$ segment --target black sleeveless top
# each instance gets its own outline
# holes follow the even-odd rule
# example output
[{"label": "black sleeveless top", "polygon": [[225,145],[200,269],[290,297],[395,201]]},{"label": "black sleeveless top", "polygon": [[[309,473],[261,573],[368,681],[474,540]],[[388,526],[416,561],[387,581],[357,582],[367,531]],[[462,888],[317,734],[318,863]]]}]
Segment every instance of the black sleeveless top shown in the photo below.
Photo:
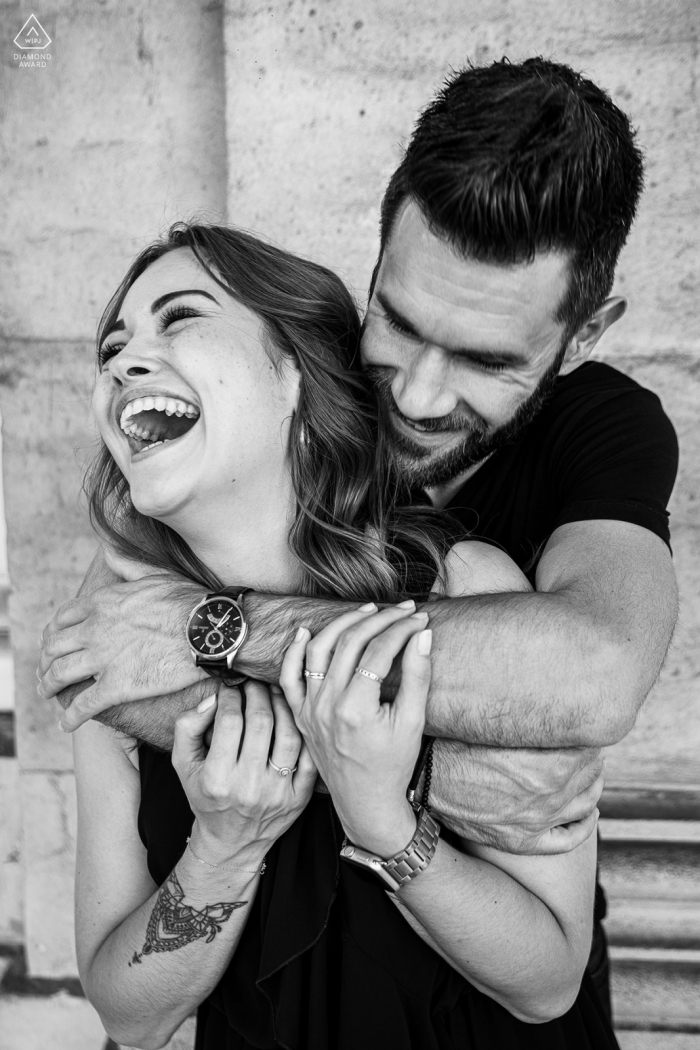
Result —
[{"label": "black sleeveless top", "polygon": [[[198,1009],[196,1050],[388,1050],[620,1050],[588,974],[584,978],[576,1003],[562,1018],[540,1025],[524,1024],[458,974],[411,929],[374,876],[339,859],[342,832],[329,795],[315,792],[305,811],[272,848],[236,952],[216,988]],[[182,855],[194,819],[170,756],[143,745],[139,748],[141,791],[138,825],[153,880],[161,886]]]}]

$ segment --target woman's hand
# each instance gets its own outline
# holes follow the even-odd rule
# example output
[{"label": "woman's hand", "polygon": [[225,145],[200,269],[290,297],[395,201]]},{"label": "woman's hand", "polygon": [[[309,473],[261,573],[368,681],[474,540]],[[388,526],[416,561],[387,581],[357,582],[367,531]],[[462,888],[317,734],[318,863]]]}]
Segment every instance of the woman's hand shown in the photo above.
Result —
[{"label": "woman's hand", "polygon": [[[313,638],[308,630],[302,627],[284,658],[280,681],[300,731],[330,792],[349,840],[386,858],[406,847],[416,828],[416,817],[405,795],[420,748],[430,676],[431,631],[427,630],[428,614],[415,612],[414,602],[406,603],[377,612],[374,605],[341,616]],[[400,687],[393,703],[380,703],[380,682],[355,672],[358,665],[382,679],[390,671],[394,658],[404,649]],[[304,665],[309,672],[325,673],[325,679],[304,678]]]},{"label": "woman's hand", "polygon": [[[309,801],[316,777],[316,769],[297,729],[291,712],[280,688],[249,680],[245,686],[245,706],[240,689],[220,687],[218,699],[213,696],[201,702],[198,707],[179,716],[176,723],[172,761],[196,818],[192,839],[195,854],[210,864],[236,867],[246,870],[259,868],[269,848],[293,822]],[[203,739],[213,721],[211,743],[208,752]],[[278,773],[271,763],[282,769],[297,770],[286,775]]]}]

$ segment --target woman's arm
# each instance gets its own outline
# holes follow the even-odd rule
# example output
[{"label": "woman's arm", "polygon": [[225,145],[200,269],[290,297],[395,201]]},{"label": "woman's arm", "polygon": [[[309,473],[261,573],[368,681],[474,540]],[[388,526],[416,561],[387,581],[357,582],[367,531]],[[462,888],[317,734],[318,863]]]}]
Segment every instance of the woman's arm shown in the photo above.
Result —
[{"label": "woman's arm", "polygon": [[390,895],[414,931],[470,982],[522,1020],[531,1023],[546,1022],[566,1012],[575,1001],[591,944],[596,850],[595,834],[570,854],[551,857],[527,857],[511,855],[483,846],[463,843],[464,854],[441,840],[428,868],[394,895]]},{"label": "woman's arm", "polygon": [[[386,860],[404,848],[414,834],[416,819],[404,796],[423,728],[430,671],[425,616],[396,608],[370,616],[359,614],[342,617],[312,640],[302,636],[288,651],[281,681],[298,723],[331,794],[350,841]],[[521,858],[470,845],[465,855],[441,840],[429,868],[400,891],[398,902],[416,930],[460,972],[517,1016],[531,1022],[545,1021],[566,1011],[577,994],[590,942],[596,842],[589,841],[563,858]],[[353,672],[358,665],[383,678],[404,645],[401,686],[393,705],[380,704],[379,683]],[[308,666],[327,673],[321,685],[310,679],[305,689],[300,674],[305,654]]]},{"label": "woman's arm", "polygon": [[[589,833],[594,825],[587,821],[588,837],[579,848],[566,855],[548,858],[516,856],[461,839],[459,851],[441,839],[430,867],[392,898],[412,928],[459,972],[521,1019],[531,1022],[545,1021],[566,1011],[572,1005],[590,949],[596,850],[596,837]],[[447,556],[445,596],[455,597],[484,592],[532,590],[525,576],[501,550],[486,544],[467,541],[456,545]]]},{"label": "woman's arm", "polygon": [[[239,693],[222,689],[210,751],[205,757],[202,737],[211,723],[214,707],[187,713],[178,720],[173,760],[195,815],[191,844],[200,864],[188,848],[159,890],[148,874],[145,850],[138,836],[136,819],[140,796],[139,775],[115,735],[95,723],[88,723],[76,734],[75,757],[79,812],[76,924],[79,970],[86,994],[97,1010],[109,1034],[120,1043],[151,1049],[164,1046],[174,1031],[216,985],[235,950],[256,892],[264,853],[307,803],[316,773],[307,755],[299,755],[300,739],[288,714],[289,727],[281,723],[281,698],[274,700],[275,720],[264,686],[248,689],[244,743],[238,752],[244,723]],[[273,752],[282,751],[279,763],[300,766],[290,785],[267,768],[273,725],[277,727]]]},{"label": "woman's arm", "polygon": [[164,1046],[174,1031],[215,986],[228,963],[245,924],[260,876],[217,872],[196,863],[187,850],[162,887],[158,889],[148,873],[145,849],[138,836],[136,819],[140,794],[139,775],[116,736],[108,729],[89,721],[75,735],[74,747],[78,801],[78,850],[76,880],[76,936],[79,971],[86,995],[97,1010],[109,1035],[118,1042],[148,1049]]}]

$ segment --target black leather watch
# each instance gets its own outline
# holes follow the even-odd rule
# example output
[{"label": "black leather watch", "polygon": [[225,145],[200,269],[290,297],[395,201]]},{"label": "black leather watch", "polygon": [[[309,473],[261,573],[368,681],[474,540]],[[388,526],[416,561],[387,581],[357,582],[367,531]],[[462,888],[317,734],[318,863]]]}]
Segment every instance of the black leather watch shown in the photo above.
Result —
[{"label": "black leather watch", "polygon": [[249,631],[243,607],[243,597],[251,588],[230,587],[210,594],[196,605],[188,618],[185,630],[187,640],[196,665],[203,668],[210,675],[221,679],[229,686],[241,684],[248,676],[237,675],[233,668],[233,662]]}]

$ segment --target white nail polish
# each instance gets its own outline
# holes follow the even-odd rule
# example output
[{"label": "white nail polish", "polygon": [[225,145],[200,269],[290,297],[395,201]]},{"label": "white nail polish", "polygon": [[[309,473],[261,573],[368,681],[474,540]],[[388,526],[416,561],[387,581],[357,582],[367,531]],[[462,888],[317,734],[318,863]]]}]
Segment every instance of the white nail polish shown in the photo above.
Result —
[{"label": "white nail polish", "polygon": [[418,653],[423,656],[427,656],[430,654],[432,642],[432,630],[426,629],[418,635],[417,648]]},{"label": "white nail polish", "polygon": [[360,607],[358,611],[366,612],[375,611],[377,608],[376,603],[370,602]]},{"label": "white nail polish", "polygon": [[201,701],[197,707],[197,710],[199,713],[203,713],[210,709],[215,703],[217,699],[217,695],[215,694],[207,697]]}]

